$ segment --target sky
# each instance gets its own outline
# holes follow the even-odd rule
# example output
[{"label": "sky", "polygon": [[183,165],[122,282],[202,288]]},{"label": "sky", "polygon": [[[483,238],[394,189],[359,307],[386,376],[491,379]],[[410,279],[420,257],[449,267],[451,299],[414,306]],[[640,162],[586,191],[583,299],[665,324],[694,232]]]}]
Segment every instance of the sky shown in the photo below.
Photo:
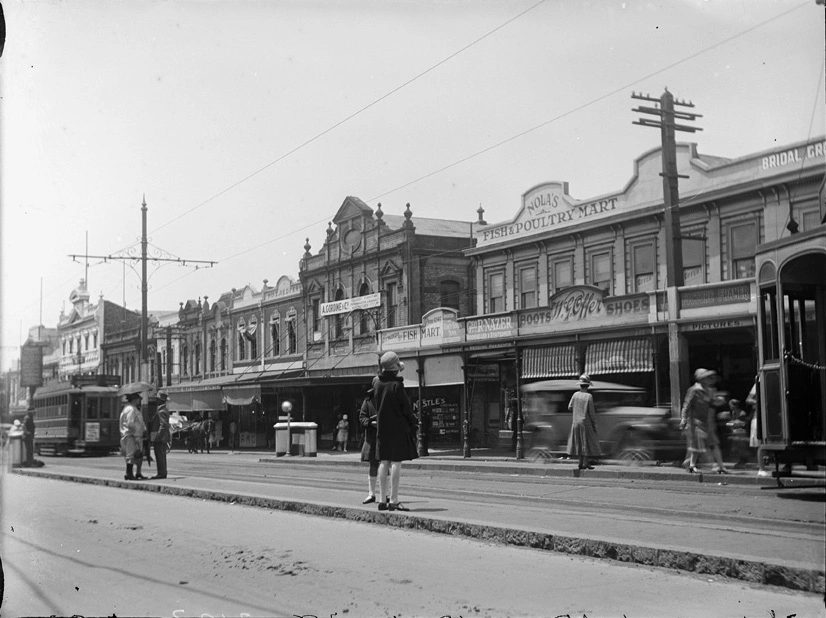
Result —
[{"label": "sky", "polygon": [[[660,131],[635,125],[633,91],[659,97],[666,87],[679,99],[694,102],[701,133],[678,133],[678,141],[697,142],[699,153],[736,158],[824,134],[824,7],[811,0],[446,0],[96,1],[8,0],[3,3],[7,35],[0,66],[0,279],[3,370],[12,365],[31,326],[55,327],[73,289],[87,274],[86,260],[69,255],[140,256],[141,202],[146,198],[149,256],[218,262],[211,269],[166,262],[149,262],[148,303],[150,311],[178,310],[180,303],[250,285],[257,290],[285,274],[296,279],[307,238],[314,254],[323,247],[326,227],[348,195],[399,216],[408,202],[416,216],[475,221],[480,205],[489,224],[513,219],[527,190],[546,181],[566,181],[573,198],[585,199],[620,191],[632,176],[634,160],[660,143]],[[140,262],[88,258],[88,287],[93,303],[102,298],[141,311]]]}]

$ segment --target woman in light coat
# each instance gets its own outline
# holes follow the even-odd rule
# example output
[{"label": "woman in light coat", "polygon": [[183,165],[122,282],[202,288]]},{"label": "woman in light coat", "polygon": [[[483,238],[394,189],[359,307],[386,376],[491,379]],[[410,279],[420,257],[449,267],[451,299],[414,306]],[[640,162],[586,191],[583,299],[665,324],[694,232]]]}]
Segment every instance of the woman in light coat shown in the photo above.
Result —
[{"label": "woman in light coat", "polygon": [[579,458],[579,469],[593,469],[588,458],[601,456],[601,452],[597,436],[597,428],[593,396],[588,391],[591,385],[589,375],[581,374],[579,381],[580,391],[573,394],[567,409],[572,412],[572,424],[567,446],[569,456]]}]

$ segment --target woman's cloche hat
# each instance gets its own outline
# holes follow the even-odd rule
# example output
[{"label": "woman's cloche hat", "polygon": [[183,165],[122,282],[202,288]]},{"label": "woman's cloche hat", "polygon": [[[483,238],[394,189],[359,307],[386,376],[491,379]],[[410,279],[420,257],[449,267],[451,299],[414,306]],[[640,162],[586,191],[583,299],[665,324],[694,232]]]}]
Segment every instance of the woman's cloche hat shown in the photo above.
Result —
[{"label": "woman's cloche hat", "polygon": [[380,362],[381,371],[395,371],[400,372],[404,370],[404,364],[400,360],[397,354],[391,350],[382,355]]},{"label": "woman's cloche hat", "polygon": [[586,374],[582,374],[579,378],[579,382],[577,382],[581,385],[584,385],[591,386],[591,382],[590,377]]}]

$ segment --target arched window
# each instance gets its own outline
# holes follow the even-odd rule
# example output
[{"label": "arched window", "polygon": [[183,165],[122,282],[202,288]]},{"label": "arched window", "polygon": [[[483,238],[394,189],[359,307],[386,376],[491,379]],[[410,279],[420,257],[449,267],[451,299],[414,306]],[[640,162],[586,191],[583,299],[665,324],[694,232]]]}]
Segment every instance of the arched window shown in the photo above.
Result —
[{"label": "arched window", "polygon": [[460,286],[459,282],[447,280],[440,283],[440,302],[441,306],[455,309],[458,311],[460,307]]},{"label": "arched window", "polygon": [[276,311],[270,316],[270,331],[272,343],[272,356],[281,356],[280,341],[280,314]]},{"label": "arched window", "polygon": [[246,340],[244,334],[246,330],[246,325],[243,319],[238,321],[237,330],[237,346],[238,350],[237,354],[238,360],[246,360]]},{"label": "arched window", "polygon": [[200,341],[195,343],[195,355],[193,367],[193,371],[194,375],[198,375],[201,371],[201,345]]},{"label": "arched window", "polygon": [[209,371],[214,372],[216,371],[216,342],[214,338],[210,341],[209,358]]},{"label": "arched window", "polygon": [[297,352],[297,340],[296,323],[297,313],[295,308],[290,308],[286,316],[286,320],[288,332],[288,354],[294,354]]},{"label": "arched window", "polygon": [[188,359],[189,353],[188,346],[185,345],[181,352],[182,375],[186,376],[189,375],[188,364]]},{"label": "arched window", "polygon": [[[370,317],[367,312],[369,310],[363,310],[360,312],[359,329],[359,334],[365,334],[369,333],[369,326]],[[365,281],[360,287],[359,292],[359,296],[365,296],[369,294],[369,287]]]},{"label": "arched window", "polygon": [[[339,338],[343,337],[343,329],[344,319],[343,314],[338,314],[334,316],[335,322],[335,332],[334,334],[335,338]],[[336,291],[335,300],[338,301],[344,300],[344,291],[341,287]]]},{"label": "arched window", "polygon": [[220,367],[221,371],[226,371],[227,367],[227,341],[225,337],[222,337],[221,341],[220,352]]}]

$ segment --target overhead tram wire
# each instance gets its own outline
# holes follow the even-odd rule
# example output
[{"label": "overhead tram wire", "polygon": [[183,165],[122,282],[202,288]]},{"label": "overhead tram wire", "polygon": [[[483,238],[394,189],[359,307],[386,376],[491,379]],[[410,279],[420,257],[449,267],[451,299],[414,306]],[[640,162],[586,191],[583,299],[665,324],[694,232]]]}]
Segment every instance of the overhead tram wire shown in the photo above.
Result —
[{"label": "overhead tram wire", "polygon": [[154,230],[156,232],[200,208],[235,188],[292,155],[359,115],[413,83],[464,52],[546,2],[546,0],[539,1],[517,14],[453,53],[378,98],[277,158],[239,180],[193,207],[163,224]]},{"label": "overhead tram wire", "polygon": [[[808,1],[765,20],[738,33],[691,54],[664,67],[626,84],[555,117],[517,134],[404,184],[396,187],[367,200],[373,202],[475,158],[517,139],[613,96],[626,91],[643,81],[649,79],[722,46],[788,15],[808,5]],[[369,105],[288,153],[182,214],[156,229],[161,229],[188,214],[235,187],[325,134],[362,111],[407,85],[487,36],[540,4],[539,2],[528,9],[434,66]],[[283,235],[227,257],[220,261],[224,262],[262,248],[314,225],[321,224],[328,219],[325,218]],[[168,284],[175,283],[193,274],[189,272]]]},{"label": "overhead tram wire", "polygon": [[808,5],[802,4],[753,26],[743,31],[687,56],[664,67],[591,100],[579,106],[483,149],[404,184],[380,194],[367,201],[374,201],[380,199],[468,161],[575,113],[613,96],[626,91],[640,83],[676,67],[730,42]]}]

